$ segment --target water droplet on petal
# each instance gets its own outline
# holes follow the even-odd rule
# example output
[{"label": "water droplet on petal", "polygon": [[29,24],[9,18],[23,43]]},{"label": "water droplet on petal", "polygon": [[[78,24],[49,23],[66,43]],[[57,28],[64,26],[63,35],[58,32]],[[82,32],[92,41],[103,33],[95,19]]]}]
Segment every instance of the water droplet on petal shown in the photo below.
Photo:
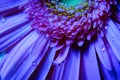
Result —
[{"label": "water droplet on petal", "polygon": [[91,39],[91,35],[88,35],[87,38],[88,41],[92,40]]},{"label": "water droplet on petal", "polygon": [[47,35],[46,33],[46,37],[49,37],[48,33]]},{"label": "water droplet on petal", "polygon": [[37,66],[37,64],[34,60],[33,62],[33,66]]},{"label": "water droplet on petal", "polygon": [[105,50],[105,46],[103,46],[102,49],[103,53]]},{"label": "water droplet on petal", "polygon": [[106,31],[108,28],[106,25],[105,27]]}]

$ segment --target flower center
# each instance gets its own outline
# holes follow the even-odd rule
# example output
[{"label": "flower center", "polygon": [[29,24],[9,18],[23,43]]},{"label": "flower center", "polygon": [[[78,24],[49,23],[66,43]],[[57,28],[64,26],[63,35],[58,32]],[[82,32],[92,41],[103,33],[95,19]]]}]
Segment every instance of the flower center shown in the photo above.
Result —
[{"label": "flower center", "polygon": [[108,2],[105,0],[91,0],[93,1],[87,0],[57,0],[43,1],[39,0],[36,2],[32,1],[28,3],[28,4],[25,8],[27,9],[25,10],[28,15],[29,18],[32,19],[31,26],[36,29],[39,30],[40,33],[44,33],[53,43],[58,44],[63,44],[68,45],[76,42],[80,47],[84,42],[87,38],[87,40],[91,40],[91,37],[97,32],[101,32],[103,29],[105,25],[105,22],[109,15],[110,4],[109,0]]},{"label": "flower center", "polygon": [[83,2],[83,0],[59,0],[60,2],[65,4],[70,7],[70,6],[74,6],[78,5],[78,4]]},{"label": "flower center", "polygon": [[79,16],[84,14],[84,11],[89,9],[88,4],[89,3],[84,1],[83,3],[83,0],[62,0],[56,1],[52,0],[51,2],[45,2],[45,3],[52,14],[57,14],[59,16],[63,16],[61,15],[66,16],[68,16],[70,18],[75,17],[75,15],[79,15]]}]

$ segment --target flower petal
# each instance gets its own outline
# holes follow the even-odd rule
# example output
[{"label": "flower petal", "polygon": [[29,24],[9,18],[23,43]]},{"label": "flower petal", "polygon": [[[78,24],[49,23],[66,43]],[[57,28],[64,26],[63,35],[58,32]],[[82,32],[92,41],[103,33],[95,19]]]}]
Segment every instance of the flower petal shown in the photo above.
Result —
[{"label": "flower petal", "polygon": [[[25,55],[28,55],[23,53],[27,50],[25,49],[28,49],[31,44],[38,38],[38,34],[36,32],[32,32],[27,36],[18,44],[17,45],[15,48],[14,47],[12,51],[10,51],[9,56],[6,60],[2,68],[1,69],[0,75],[1,74],[2,74],[1,78],[4,80],[4,79],[8,79],[9,78],[10,79],[14,73],[12,72],[16,71],[17,66],[19,65],[18,62],[21,61],[21,58],[27,56]],[[15,67],[16,65],[16,69]]]},{"label": "flower petal", "polygon": [[62,76],[64,71],[65,65],[65,60],[64,62],[58,65],[56,65],[54,66],[54,70],[52,78],[52,80],[62,80]]},{"label": "flower petal", "polygon": [[[120,65],[119,62],[114,53],[112,49],[111,48],[111,47],[108,42],[106,38],[107,37],[103,37],[103,38],[105,42],[103,43],[105,43],[107,48],[106,48],[108,52],[111,64],[112,64],[112,69],[113,73],[117,76],[114,77],[119,77],[120,79],[120,67],[119,69]],[[111,75],[110,73],[109,75]],[[107,69],[107,71],[108,71],[108,70]],[[109,70],[109,72],[110,72],[110,71]],[[119,79],[118,78],[118,80],[119,80]]]},{"label": "flower petal", "polygon": [[[29,22],[29,20],[25,18],[23,14],[20,14],[16,16],[6,22],[2,24],[1,23],[0,32],[0,37],[2,37],[20,28],[24,26],[22,25],[24,25]],[[17,20],[15,19],[20,18]]]},{"label": "flower petal", "polygon": [[66,46],[65,48],[63,47],[65,49],[62,49],[57,58],[54,62],[53,60],[53,64],[59,64],[63,62],[67,56],[69,52],[70,46]]},{"label": "flower petal", "polygon": [[101,37],[98,35],[98,38],[96,42],[95,43],[95,48],[98,56],[101,62],[104,66],[106,69],[111,70],[111,65],[109,57],[104,43]]},{"label": "flower petal", "polygon": [[44,60],[43,58],[43,63],[41,63],[40,68],[39,70],[37,79],[40,80],[45,80],[46,77],[49,71],[51,66],[52,66],[52,62],[54,58],[56,51],[56,49],[54,48],[50,48],[50,51],[49,49],[46,55]]},{"label": "flower petal", "polygon": [[103,80],[118,80],[117,78],[117,74],[116,76],[113,71],[111,71],[107,70],[104,66],[103,67],[101,63],[101,66],[100,66],[103,77]]},{"label": "flower petal", "polygon": [[13,2],[13,0],[1,0],[0,3],[0,15],[1,13],[0,17],[1,15],[4,16],[10,14],[19,10],[18,7],[20,5],[24,4],[24,3],[28,1],[26,0],[17,0]]},{"label": "flower petal", "polygon": [[115,24],[119,31],[120,31],[120,24],[114,21]]},{"label": "flower petal", "polygon": [[120,31],[119,30],[115,24],[112,20],[109,20],[109,22],[110,28],[117,37],[120,42],[120,38],[119,35]]},{"label": "flower petal", "polygon": [[[120,53],[120,48],[118,47],[120,44],[120,40],[119,42],[120,37],[115,34],[115,30],[114,32],[112,31],[116,28],[112,29],[112,27],[114,23],[110,20],[109,19],[107,32],[106,35],[106,37],[110,45],[113,50],[115,55],[116,55],[116,57],[120,62],[120,56],[119,51]],[[119,34],[118,32],[117,34]],[[115,27],[115,26],[114,25],[114,27]]]},{"label": "flower petal", "polygon": [[62,80],[67,80],[65,79],[72,80],[78,80],[79,78],[80,64],[80,53],[81,55],[80,50],[78,46],[72,46],[69,53],[67,58],[65,62],[63,75],[62,76]]},{"label": "flower petal", "polygon": [[[13,80],[16,79],[20,79],[18,80],[22,79],[26,79],[25,80],[29,78],[29,77],[36,68],[42,59],[49,47],[50,43],[49,41],[48,43],[48,39],[44,38],[42,42],[41,40],[39,47],[37,45],[38,49],[37,47],[36,50],[41,50],[39,52],[35,52],[35,50],[30,51],[30,53],[27,49],[27,52],[25,54],[29,53],[28,57],[27,55],[26,58],[24,60],[20,60],[23,62],[19,67],[16,72],[17,73],[13,75],[15,76],[12,77]],[[38,42],[38,40],[35,41]],[[26,64],[27,62],[27,66]],[[19,62],[20,64],[20,61]]]},{"label": "flower petal", "polygon": [[1,47],[0,45],[0,51],[5,49],[6,48],[7,48],[13,44],[17,41],[22,40],[20,39],[24,38],[24,36],[30,32],[32,30],[30,26],[29,25],[25,25],[24,27],[17,30],[12,33],[7,35],[7,36],[1,38],[0,43]]},{"label": "flower petal", "polygon": [[83,54],[82,57],[83,58],[82,61],[83,61],[82,64],[82,72],[81,70],[82,73],[80,74],[83,74],[82,78],[83,76],[83,80],[101,80],[100,74],[98,66],[97,59],[94,46],[92,42],[88,48],[88,50],[86,50],[86,51],[81,54]]}]

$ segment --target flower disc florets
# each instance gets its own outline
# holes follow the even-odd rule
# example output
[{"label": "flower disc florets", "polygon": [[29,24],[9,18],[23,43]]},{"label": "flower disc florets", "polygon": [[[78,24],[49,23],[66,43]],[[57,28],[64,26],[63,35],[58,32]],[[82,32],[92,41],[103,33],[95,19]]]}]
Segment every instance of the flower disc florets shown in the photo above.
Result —
[{"label": "flower disc florets", "polygon": [[73,5],[71,4],[66,4],[68,3],[63,1],[65,0],[58,1],[52,0],[48,0],[44,1],[42,0],[39,0],[35,1],[30,1],[26,4],[25,8],[25,12],[28,14],[28,18],[32,19],[32,23],[31,26],[35,29],[39,30],[40,33],[44,33],[46,36],[50,38],[54,45],[54,46],[58,44],[63,44],[68,45],[76,42],[79,46],[82,46],[83,42],[84,44],[85,39],[90,40],[91,40],[91,37],[97,32],[99,32],[103,30],[103,28],[105,28],[106,21],[108,17],[109,15],[110,17],[109,9],[110,11],[110,6],[111,4],[115,4],[115,1],[105,0],[99,0],[89,1],[91,0],[86,1],[82,0],[83,1],[77,3]]}]

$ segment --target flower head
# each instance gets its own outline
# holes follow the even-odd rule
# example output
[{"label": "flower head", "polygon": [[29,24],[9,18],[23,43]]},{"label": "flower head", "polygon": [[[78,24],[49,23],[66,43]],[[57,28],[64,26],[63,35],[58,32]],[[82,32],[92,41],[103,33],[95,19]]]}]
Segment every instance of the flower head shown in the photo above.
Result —
[{"label": "flower head", "polygon": [[[120,43],[120,39],[119,35],[120,31],[120,2],[117,0],[28,0],[30,1],[22,0],[16,0],[16,2],[3,0],[3,2],[0,2],[0,42],[0,80],[10,80],[8,79],[15,80],[55,80],[119,80],[120,78],[120,49],[119,47]],[[7,6],[1,6],[2,3],[7,4]]]},{"label": "flower head", "polygon": [[73,43],[77,43],[79,46],[83,46],[82,45],[86,39],[91,41],[91,37],[97,32],[102,32],[106,25],[107,20],[111,13],[109,12],[110,10],[110,6],[116,4],[116,1],[108,1],[104,0],[94,1],[82,1],[77,0],[73,1],[67,0],[53,1],[55,0],[49,1],[45,1],[39,0],[37,1],[31,1],[26,4],[25,9],[26,7],[25,11],[28,15],[27,17],[31,19],[32,19],[32,27],[36,29],[41,33],[45,33],[47,37],[49,37],[55,46],[60,44],[61,45],[69,45]]}]

